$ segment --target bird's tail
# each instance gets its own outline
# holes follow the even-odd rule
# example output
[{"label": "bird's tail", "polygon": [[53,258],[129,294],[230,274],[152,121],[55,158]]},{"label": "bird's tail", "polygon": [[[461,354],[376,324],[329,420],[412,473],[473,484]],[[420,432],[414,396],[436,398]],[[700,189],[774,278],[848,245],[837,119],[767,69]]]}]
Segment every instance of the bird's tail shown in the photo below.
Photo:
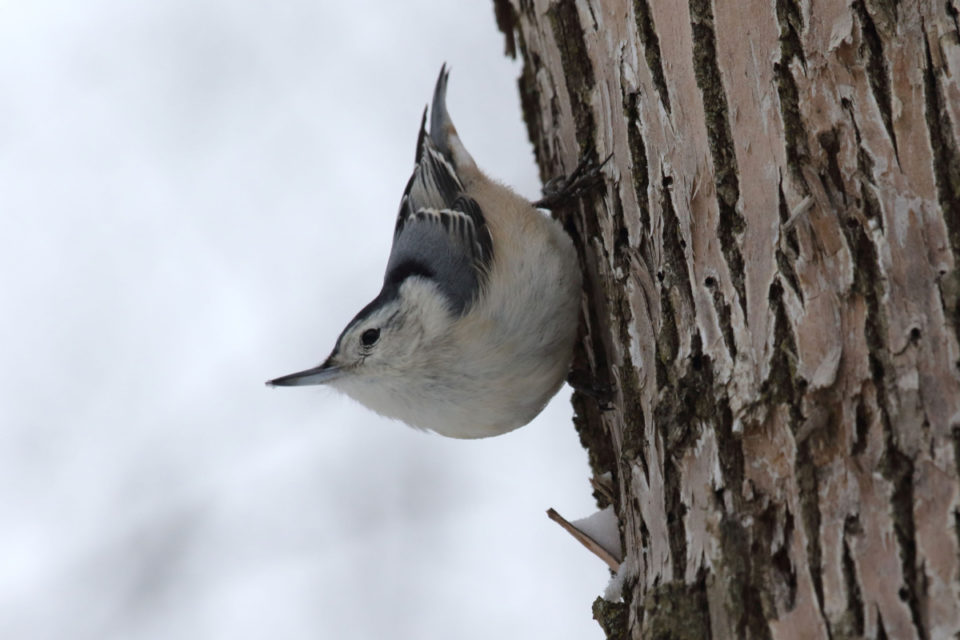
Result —
[{"label": "bird's tail", "polygon": [[451,161],[459,174],[464,177],[477,170],[475,162],[463,145],[447,110],[446,103],[446,94],[449,72],[445,63],[441,68],[436,84],[432,103],[430,119],[430,137],[436,146],[447,159]]}]

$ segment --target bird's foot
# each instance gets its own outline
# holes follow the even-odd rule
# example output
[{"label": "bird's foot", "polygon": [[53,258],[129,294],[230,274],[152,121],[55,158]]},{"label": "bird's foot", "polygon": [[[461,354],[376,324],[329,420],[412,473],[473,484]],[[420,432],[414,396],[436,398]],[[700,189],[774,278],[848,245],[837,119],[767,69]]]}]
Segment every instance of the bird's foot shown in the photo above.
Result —
[{"label": "bird's foot", "polygon": [[604,180],[601,170],[612,157],[612,153],[600,165],[588,157],[583,158],[569,176],[559,176],[548,181],[543,188],[543,198],[533,203],[535,207],[553,210],[568,204],[572,201],[580,198],[593,189],[603,185]]},{"label": "bird's foot", "polygon": [[572,370],[567,377],[568,384],[576,391],[582,393],[596,401],[601,411],[608,411],[614,408],[611,403],[614,397],[614,389],[613,385],[600,381],[588,371],[580,370]]}]

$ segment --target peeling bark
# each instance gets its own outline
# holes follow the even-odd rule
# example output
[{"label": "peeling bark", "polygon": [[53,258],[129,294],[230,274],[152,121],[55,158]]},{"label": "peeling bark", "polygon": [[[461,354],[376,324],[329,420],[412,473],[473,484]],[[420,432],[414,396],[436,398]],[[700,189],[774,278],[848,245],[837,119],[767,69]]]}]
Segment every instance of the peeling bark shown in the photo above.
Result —
[{"label": "peeling bark", "polygon": [[703,0],[495,0],[498,23],[524,64],[519,87],[528,130],[543,179],[569,172],[583,157],[611,159],[606,189],[561,215],[577,245],[585,276],[582,331],[574,365],[616,388],[611,410],[605,411],[590,397],[574,394],[575,422],[596,474],[612,473],[626,559],[622,605],[598,599],[593,611],[610,638],[952,638],[960,634],[960,25],[960,1],[773,0],[720,3]]}]

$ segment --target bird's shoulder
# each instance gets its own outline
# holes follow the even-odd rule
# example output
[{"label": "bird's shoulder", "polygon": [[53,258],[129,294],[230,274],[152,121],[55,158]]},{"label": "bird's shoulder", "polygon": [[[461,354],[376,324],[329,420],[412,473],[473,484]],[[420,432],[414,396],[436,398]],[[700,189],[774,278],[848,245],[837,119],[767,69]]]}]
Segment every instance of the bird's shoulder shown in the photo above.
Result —
[{"label": "bird's shoulder", "polygon": [[432,279],[447,298],[454,313],[461,313],[468,307],[484,284],[493,256],[493,239],[483,211],[475,199],[470,196],[452,158],[443,152],[425,131],[425,117],[418,137],[415,167],[403,192],[395,226],[393,244],[384,284],[398,284],[407,277],[415,275]]}]

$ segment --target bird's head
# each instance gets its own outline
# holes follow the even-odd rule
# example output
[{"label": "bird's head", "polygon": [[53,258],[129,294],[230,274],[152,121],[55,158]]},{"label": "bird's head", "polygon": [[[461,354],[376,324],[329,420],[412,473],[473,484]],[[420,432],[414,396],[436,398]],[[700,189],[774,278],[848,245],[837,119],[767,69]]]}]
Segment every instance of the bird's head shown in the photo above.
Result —
[{"label": "bird's head", "polygon": [[267,384],[274,386],[295,386],[327,384],[352,396],[370,407],[367,391],[376,393],[376,387],[393,388],[406,377],[422,375],[422,367],[444,348],[454,319],[446,299],[430,279],[420,276],[413,276],[396,285],[386,285],[378,296],[355,316],[341,333],[330,356],[319,366],[271,380]]}]

